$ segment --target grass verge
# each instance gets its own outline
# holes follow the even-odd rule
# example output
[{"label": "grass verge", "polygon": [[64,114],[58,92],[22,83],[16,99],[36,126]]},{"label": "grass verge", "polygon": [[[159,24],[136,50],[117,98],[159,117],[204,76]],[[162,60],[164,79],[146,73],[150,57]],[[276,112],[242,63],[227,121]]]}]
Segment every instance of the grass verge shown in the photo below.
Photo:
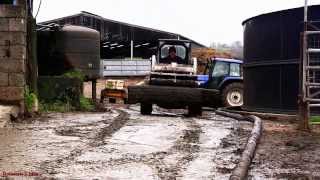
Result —
[{"label": "grass verge", "polygon": [[40,104],[39,108],[40,112],[58,112],[65,113],[63,112],[81,111],[93,111],[95,110],[95,106],[92,100],[84,97],[80,97],[80,99],[79,106],[77,107],[73,106],[70,101],[65,101],[57,100],[53,102],[40,102]]},{"label": "grass verge", "polygon": [[311,124],[313,124],[320,125],[320,116],[311,116],[310,119]]}]

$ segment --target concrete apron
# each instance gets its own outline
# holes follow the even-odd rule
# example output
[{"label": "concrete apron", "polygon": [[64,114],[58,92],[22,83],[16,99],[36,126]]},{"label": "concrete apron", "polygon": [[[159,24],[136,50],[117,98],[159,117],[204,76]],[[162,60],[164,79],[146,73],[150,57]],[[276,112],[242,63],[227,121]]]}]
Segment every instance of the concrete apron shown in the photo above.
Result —
[{"label": "concrete apron", "polygon": [[19,107],[15,106],[8,106],[0,105],[0,128],[3,128],[7,123],[10,119],[10,115],[14,115],[12,116],[17,117],[19,112]]}]

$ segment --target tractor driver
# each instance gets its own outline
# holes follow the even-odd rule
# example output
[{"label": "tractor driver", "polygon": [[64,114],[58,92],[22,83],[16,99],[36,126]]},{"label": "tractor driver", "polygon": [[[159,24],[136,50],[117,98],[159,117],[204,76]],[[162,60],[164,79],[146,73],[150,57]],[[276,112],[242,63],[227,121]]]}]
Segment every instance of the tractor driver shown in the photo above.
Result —
[{"label": "tractor driver", "polygon": [[176,48],[173,46],[172,45],[169,49],[169,55],[164,59],[164,63],[165,63],[169,64],[173,62],[175,63],[182,64],[183,62],[182,58],[176,55]]}]

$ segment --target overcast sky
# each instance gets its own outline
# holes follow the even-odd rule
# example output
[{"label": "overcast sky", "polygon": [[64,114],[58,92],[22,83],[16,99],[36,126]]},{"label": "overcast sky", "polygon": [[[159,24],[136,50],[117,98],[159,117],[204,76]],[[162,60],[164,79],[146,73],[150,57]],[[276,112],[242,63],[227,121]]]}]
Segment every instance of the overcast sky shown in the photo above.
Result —
[{"label": "overcast sky", "polygon": [[[208,46],[213,42],[228,43],[235,41],[242,41],[243,28],[241,24],[245,19],[261,14],[270,12],[280,10],[303,6],[305,0],[43,0],[42,5],[37,20],[38,22],[66,16],[78,13],[81,11],[87,11],[102,16],[106,18],[124,22],[167,31],[180,34],[199,42]],[[40,0],[34,0],[34,9],[35,13]],[[320,4],[320,0],[309,0],[311,4]]]}]

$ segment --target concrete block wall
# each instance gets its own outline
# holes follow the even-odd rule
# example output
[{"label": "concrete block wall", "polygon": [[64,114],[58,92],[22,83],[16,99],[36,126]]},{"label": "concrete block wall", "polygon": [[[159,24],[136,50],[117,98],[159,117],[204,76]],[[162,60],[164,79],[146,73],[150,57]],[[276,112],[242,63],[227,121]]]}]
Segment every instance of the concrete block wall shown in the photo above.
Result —
[{"label": "concrete block wall", "polygon": [[0,103],[7,104],[20,105],[22,108],[24,103],[23,103],[25,80],[27,50],[26,49],[27,44],[26,40],[27,28],[27,24],[26,20],[27,15],[26,0],[16,0],[15,5],[4,5],[0,3]]}]

